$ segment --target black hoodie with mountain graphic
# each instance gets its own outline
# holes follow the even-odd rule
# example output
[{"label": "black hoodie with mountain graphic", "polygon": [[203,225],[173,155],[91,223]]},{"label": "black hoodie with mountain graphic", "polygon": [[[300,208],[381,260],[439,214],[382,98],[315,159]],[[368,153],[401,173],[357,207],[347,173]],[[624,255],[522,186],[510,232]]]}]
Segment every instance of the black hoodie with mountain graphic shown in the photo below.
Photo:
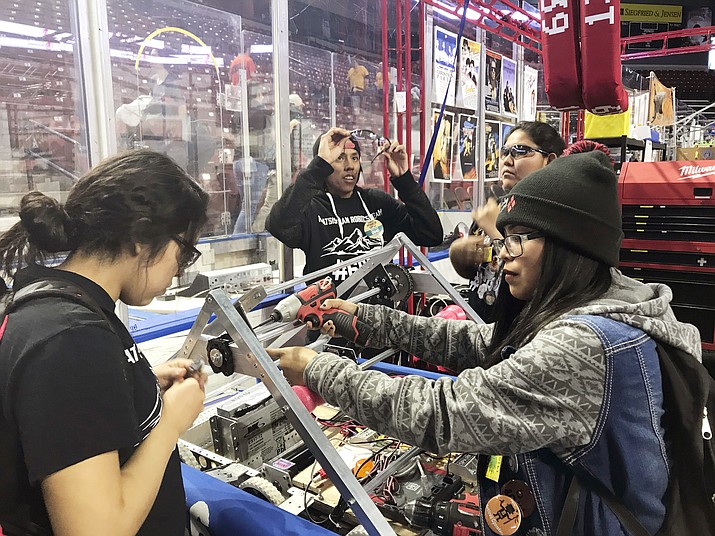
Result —
[{"label": "black hoodie with mountain graphic", "polygon": [[[266,228],[271,234],[289,247],[302,249],[307,254],[304,275],[358,256],[388,242],[399,232],[404,232],[416,245],[429,247],[442,243],[443,231],[439,217],[426,196],[409,171],[399,177],[390,177],[399,196],[399,200],[379,189],[355,187],[352,196],[348,198],[332,197],[332,203],[325,186],[325,180],[333,171],[332,166],[320,157],[315,157],[306,169],[301,171],[295,181],[273,206],[266,222]],[[384,229],[382,236],[366,233],[365,224],[370,220],[380,220]],[[337,271],[332,275],[336,282],[344,281],[357,267]]]}]

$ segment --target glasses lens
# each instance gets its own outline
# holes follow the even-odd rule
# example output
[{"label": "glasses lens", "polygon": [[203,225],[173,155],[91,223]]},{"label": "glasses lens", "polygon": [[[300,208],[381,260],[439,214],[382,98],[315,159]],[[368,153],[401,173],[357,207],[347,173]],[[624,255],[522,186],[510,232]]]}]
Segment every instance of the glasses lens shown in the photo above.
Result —
[{"label": "glasses lens", "polygon": [[511,152],[512,151],[512,147],[506,146],[507,145],[501,147],[500,152],[500,156],[503,158],[507,158]]},{"label": "glasses lens", "polygon": [[492,246],[494,255],[499,255],[504,246],[504,240],[500,239],[494,239],[492,242]]},{"label": "glasses lens", "polygon": [[181,248],[181,253],[179,261],[182,268],[183,269],[187,268],[195,263],[201,255],[201,252],[196,248],[179,236],[171,236],[175,241],[180,244]]},{"label": "glasses lens", "polygon": [[374,141],[379,139],[376,133],[369,130],[359,129],[351,132],[350,135],[353,139],[359,141],[363,140],[367,140]]},{"label": "glasses lens", "polygon": [[521,235],[510,235],[505,238],[505,243],[508,252],[511,257],[517,257],[521,256],[523,252],[522,243],[522,239]]}]

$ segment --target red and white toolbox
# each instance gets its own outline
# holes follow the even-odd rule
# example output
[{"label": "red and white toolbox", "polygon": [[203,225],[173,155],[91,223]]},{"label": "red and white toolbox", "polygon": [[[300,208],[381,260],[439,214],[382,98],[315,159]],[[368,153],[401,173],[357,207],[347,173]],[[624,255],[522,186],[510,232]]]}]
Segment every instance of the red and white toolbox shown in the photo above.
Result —
[{"label": "red and white toolbox", "polygon": [[715,161],[664,161],[660,162],[628,162],[623,164],[619,178],[619,195],[621,200],[624,238],[621,248],[619,269],[628,276],[647,282],[662,282],[671,287],[674,295],[672,307],[679,320],[691,323],[699,328],[704,350],[715,350],[715,199],[712,194],[715,183]]}]

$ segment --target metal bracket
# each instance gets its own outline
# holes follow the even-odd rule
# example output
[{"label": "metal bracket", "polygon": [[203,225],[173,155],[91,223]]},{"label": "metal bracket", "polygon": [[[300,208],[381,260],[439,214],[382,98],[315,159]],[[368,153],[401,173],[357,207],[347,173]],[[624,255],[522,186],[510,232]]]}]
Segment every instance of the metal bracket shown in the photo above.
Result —
[{"label": "metal bracket", "polygon": [[205,345],[197,344],[202,331],[211,315],[215,315],[214,324],[218,323],[227,333],[238,347],[238,353],[245,355],[246,359],[235,359],[236,370],[262,380],[290,422],[328,475],[333,484],[371,536],[395,536],[395,532],[381,514],[373,502],[299,399],[250,327],[236,310],[224,291],[218,289],[210,292],[187,338],[181,353],[191,359],[206,362]]}]

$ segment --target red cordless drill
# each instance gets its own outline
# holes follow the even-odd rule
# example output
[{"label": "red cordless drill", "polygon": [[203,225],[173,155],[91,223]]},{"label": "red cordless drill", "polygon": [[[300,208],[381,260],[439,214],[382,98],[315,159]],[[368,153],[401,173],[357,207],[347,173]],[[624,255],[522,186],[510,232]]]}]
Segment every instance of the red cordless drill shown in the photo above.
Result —
[{"label": "red cordless drill", "polygon": [[410,524],[419,528],[431,528],[435,534],[442,536],[481,536],[483,532],[478,496],[468,493],[464,493],[448,501],[432,501],[423,498],[415,501],[410,501],[404,506],[403,513]]},{"label": "red cordless drill", "polygon": [[336,298],[337,294],[336,286],[329,276],[319,281],[309,285],[304,289],[284,299],[278,303],[270,316],[269,321],[280,322],[287,322],[297,320],[303,322],[311,322],[313,329],[321,327],[328,321],[332,321],[335,326],[337,334],[361,346],[365,346],[372,333],[372,328],[359,320],[356,316],[338,309],[321,309],[320,305],[326,300]]}]

